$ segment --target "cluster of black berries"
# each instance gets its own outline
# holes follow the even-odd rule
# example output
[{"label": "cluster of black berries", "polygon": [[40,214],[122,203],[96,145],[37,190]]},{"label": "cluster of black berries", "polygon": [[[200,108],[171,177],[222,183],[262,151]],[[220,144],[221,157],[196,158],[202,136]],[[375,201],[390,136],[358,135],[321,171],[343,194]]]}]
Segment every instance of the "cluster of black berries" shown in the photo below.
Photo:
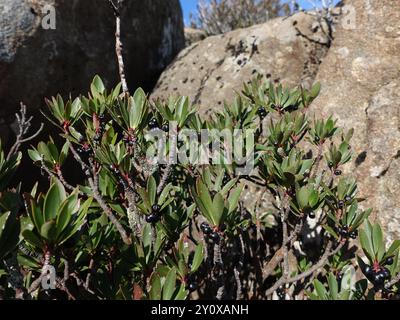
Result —
[{"label": "cluster of black berries", "polygon": [[257,111],[258,116],[262,119],[263,119],[267,116],[267,112],[265,108],[263,107],[259,107]]},{"label": "cluster of black berries", "polygon": [[[390,272],[386,267],[380,266],[374,267],[367,265],[366,265],[364,269],[364,273],[367,277],[374,285],[378,286],[382,286],[384,283],[386,279],[390,279],[391,275],[390,276]],[[394,258],[390,257],[386,259],[385,263],[386,265],[390,265],[393,263],[393,259]]]},{"label": "cluster of black berries", "polygon": [[354,230],[350,231],[349,227],[346,225],[345,225],[341,227],[340,226],[336,228],[336,230],[343,238],[347,238],[349,237],[353,239],[356,239],[358,235],[358,231],[356,230]]},{"label": "cluster of black berries", "polygon": [[161,209],[159,205],[158,204],[154,204],[151,209],[152,209],[152,211],[150,215],[146,216],[146,222],[150,223],[154,223],[153,224],[159,221],[161,217],[160,214],[160,209]]},{"label": "cluster of black berries", "polygon": [[[150,129],[158,129],[159,127],[159,126],[158,122],[156,118],[152,118],[149,122],[148,124]],[[166,121],[161,127],[161,130],[165,132],[168,132],[169,130],[169,125]]]},{"label": "cluster of black berries", "polygon": [[201,229],[204,234],[205,235],[209,237],[209,239],[210,239],[216,243],[218,243],[220,239],[220,237],[219,233],[215,231],[205,222],[202,222],[200,226]]}]

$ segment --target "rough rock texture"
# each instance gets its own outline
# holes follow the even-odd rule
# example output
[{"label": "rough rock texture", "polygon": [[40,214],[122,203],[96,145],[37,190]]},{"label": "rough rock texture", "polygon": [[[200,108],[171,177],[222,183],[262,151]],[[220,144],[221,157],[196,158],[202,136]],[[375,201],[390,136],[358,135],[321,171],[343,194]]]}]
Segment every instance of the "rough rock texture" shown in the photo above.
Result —
[{"label": "rough rock texture", "polygon": [[[0,119],[9,123],[19,106],[19,101],[23,101],[31,108],[37,109],[43,107],[43,97],[59,93],[66,96],[71,92],[73,96],[87,91],[91,80],[95,74],[100,74],[108,85],[115,85],[119,80],[115,52],[115,18],[107,1],[101,0],[1,0],[0,5]],[[130,0],[124,1],[122,13],[122,38],[124,45],[124,54],[128,84],[132,89],[139,85],[150,91],[160,74],[184,45],[183,20],[179,0]],[[56,11],[56,30],[46,30],[42,28],[42,19],[48,12],[42,12],[45,4],[54,4]],[[0,124],[1,137],[7,132]]]},{"label": "rough rock texture", "polygon": [[308,40],[303,36],[298,35],[297,28],[306,35],[325,43],[324,35],[318,30],[313,28],[314,17],[301,13],[288,18],[278,18],[263,24],[244,29],[237,30],[221,35],[209,37],[183,50],[175,60],[161,76],[152,95],[153,98],[165,98],[172,94],[180,94],[189,96],[193,102],[201,105],[203,113],[222,105],[223,100],[231,100],[233,90],[240,90],[244,82],[248,81],[258,73],[262,74],[275,81],[281,81],[290,85],[296,85],[302,82],[306,87],[313,82],[321,59],[326,54],[327,47]]},{"label": "rough rock texture", "polygon": [[188,46],[205,39],[207,36],[206,32],[203,30],[192,28],[186,28],[184,29],[185,39],[185,45]]},{"label": "rough rock texture", "polygon": [[356,18],[355,29],[346,24],[340,24],[332,47],[320,67],[317,78],[322,84],[321,94],[313,104],[312,109],[320,116],[326,117],[331,114],[339,119],[339,125],[356,129],[352,144],[357,160],[346,170],[354,172],[359,181],[359,196],[368,198],[363,207],[373,207],[377,217],[383,224],[390,237],[400,237],[400,124],[400,2],[389,0],[354,0],[346,2],[355,8]]}]

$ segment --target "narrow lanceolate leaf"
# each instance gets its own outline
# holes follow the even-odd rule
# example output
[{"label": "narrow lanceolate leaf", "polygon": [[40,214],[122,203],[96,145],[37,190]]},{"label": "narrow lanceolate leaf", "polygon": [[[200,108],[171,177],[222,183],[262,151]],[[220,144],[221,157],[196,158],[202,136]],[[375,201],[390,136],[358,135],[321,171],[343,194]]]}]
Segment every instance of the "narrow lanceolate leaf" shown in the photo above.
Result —
[{"label": "narrow lanceolate leaf", "polygon": [[328,283],[331,297],[335,300],[337,299],[338,291],[338,284],[335,277],[332,273],[329,273],[328,279]]},{"label": "narrow lanceolate leaf", "polygon": [[156,195],[157,189],[156,182],[153,176],[150,176],[147,183],[147,191],[149,195],[150,203],[153,204],[154,204],[156,199]]},{"label": "narrow lanceolate leaf", "polygon": [[372,228],[372,239],[374,254],[377,256],[383,241],[383,233],[379,225],[380,224],[375,224]]},{"label": "narrow lanceolate leaf", "polygon": [[47,221],[51,220],[56,218],[57,212],[61,203],[61,202],[65,200],[66,196],[65,190],[61,183],[57,181],[55,181],[55,182],[50,188],[45,198],[43,209],[44,220]]},{"label": "narrow lanceolate leaf", "polygon": [[214,198],[213,203],[213,220],[215,224],[216,225],[220,225],[223,221],[224,212],[225,208],[224,201],[223,197],[218,193],[217,193]]},{"label": "narrow lanceolate leaf", "polygon": [[387,251],[386,257],[387,256],[392,256],[399,247],[400,245],[400,240],[395,240],[391,245]]},{"label": "narrow lanceolate leaf", "polygon": [[162,296],[163,300],[171,300],[173,294],[175,290],[176,280],[176,271],[173,267],[168,273],[165,279],[165,282],[163,286],[163,291]]},{"label": "narrow lanceolate leaf", "polygon": [[191,272],[196,272],[200,266],[202,262],[204,257],[203,254],[203,245],[201,242],[196,248],[192,263]]},{"label": "narrow lanceolate leaf", "polygon": [[374,259],[374,252],[373,248],[372,241],[365,230],[360,230],[359,234],[360,242],[362,248],[364,252],[370,260],[371,261],[375,260]]}]

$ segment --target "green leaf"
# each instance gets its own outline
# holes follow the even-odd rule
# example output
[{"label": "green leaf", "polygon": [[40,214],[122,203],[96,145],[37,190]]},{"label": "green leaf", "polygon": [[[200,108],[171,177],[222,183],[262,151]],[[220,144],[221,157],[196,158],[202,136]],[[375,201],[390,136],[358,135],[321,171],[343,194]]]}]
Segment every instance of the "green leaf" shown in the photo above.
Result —
[{"label": "green leaf", "polygon": [[201,243],[197,245],[193,259],[192,263],[191,272],[193,273],[197,271],[200,266],[202,262],[204,257],[203,254],[203,244]]},{"label": "green leaf", "polygon": [[95,96],[97,96],[96,92],[97,93],[103,94],[105,90],[105,87],[102,80],[101,79],[98,75],[96,75],[93,80],[91,86],[92,94]]},{"label": "green leaf", "polygon": [[54,220],[51,220],[44,223],[41,228],[40,233],[42,237],[52,243],[53,243],[57,235],[57,233],[56,224]]},{"label": "green leaf", "polygon": [[372,244],[372,241],[365,230],[360,230],[359,235],[360,243],[362,248],[364,252],[367,256],[372,263],[374,259],[374,252]]},{"label": "green leaf", "polygon": [[213,219],[216,226],[220,225],[223,222],[225,205],[224,204],[224,200],[221,194],[217,193],[214,198],[213,203]]},{"label": "green leaf", "polygon": [[25,229],[22,233],[22,235],[26,241],[35,247],[40,249],[43,248],[43,243],[39,237],[32,231],[28,229]]},{"label": "green leaf", "polygon": [[372,240],[373,244],[374,256],[376,256],[377,258],[379,250],[383,242],[383,233],[379,225],[380,224],[375,224],[372,229]]},{"label": "green leaf", "polygon": [[328,283],[331,297],[335,300],[337,299],[338,291],[338,285],[335,276],[331,273],[329,273],[328,279]]},{"label": "green leaf", "polygon": [[151,277],[151,282],[150,280],[151,285],[150,290],[150,299],[153,300],[160,300],[161,298],[161,281],[160,277],[158,273],[154,272]]},{"label": "green leaf", "polygon": [[153,176],[150,176],[150,177],[147,182],[147,190],[149,197],[150,200],[150,204],[152,205],[154,204],[156,199],[156,195],[157,189],[156,182]]},{"label": "green leaf", "polygon": [[319,297],[324,300],[327,299],[327,293],[325,288],[322,283],[318,280],[317,279],[313,282],[316,291]]},{"label": "green leaf", "polygon": [[400,245],[400,240],[395,240],[391,245],[387,251],[386,255],[387,257],[392,256],[399,247]]},{"label": "green leaf", "polygon": [[173,267],[168,273],[164,283],[163,288],[162,296],[163,300],[171,300],[173,294],[175,290],[176,280],[176,271]]},{"label": "green leaf", "polygon": [[310,93],[313,98],[317,97],[319,94],[320,93],[321,85],[320,83],[315,83],[312,87]]},{"label": "green leaf", "polygon": [[57,212],[61,202],[65,200],[66,196],[65,190],[61,183],[57,180],[56,181],[50,188],[45,198],[43,209],[44,221],[48,221],[56,218]]},{"label": "green leaf", "polygon": [[308,188],[304,186],[297,192],[296,193],[296,199],[301,209],[307,207],[308,203],[309,192]]}]

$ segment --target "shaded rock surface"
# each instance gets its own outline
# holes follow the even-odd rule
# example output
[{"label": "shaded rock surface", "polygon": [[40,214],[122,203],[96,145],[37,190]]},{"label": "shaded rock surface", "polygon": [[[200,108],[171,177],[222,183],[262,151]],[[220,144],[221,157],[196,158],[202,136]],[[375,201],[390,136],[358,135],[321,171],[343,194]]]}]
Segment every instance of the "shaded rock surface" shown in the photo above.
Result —
[{"label": "shaded rock surface", "polygon": [[[70,92],[73,96],[86,92],[94,75],[98,74],[103,77],[107,85],[113,86],[119,81],[117,64],[115,54],[115,18],[107,1],[97,0],[1,0],[0,5],[0,115],[3,125],[0,130],[3,140],[9,130],[3,126],[12,121],[19,106],[19,101],[24,101],[28,106],[28,110],[43,108],[44,97],[60,93],[66,97]],[[139,85],[150,91],[161,72],[184,46],[183,20],[179,0],[154,0],[148,1],[131,0],[123,2],[122,17],[122,38],[124,45],[124,54],[128,84],[132,89]],[[56,19],[56,30],[42,28],[42,19],[50,12],[44,10],[44,5],[55,5]]]},{"label": "shaded rock surface", "polygon": [[400,90],[400,2],[388,0],[354,0],[345,2],[355,9],[355,24],[340,24],[333,44],[319,69],[316,80],[322,83],[322,92],[310,108],[319,116],[326,117],[332,114],[339,119],[338,124],[348,129],[353,127],[355,131],[352,146],[357,160],[345,169],[354,173],[359,182],[359,197],[367,197],[367,201],[363,202],[363,207],[374,207],[374,217],[380,220],[391,238],[400,238],[400,230]]},{"label": "shaded rock surface", "polygon": [[303,36],[299,35],[297,29],[303,34],[323,43],[326,41],[325,36],[320,30],[313,28],[314,18],[304,13],[300,13],[288,18],[278,18],[263,24],[244,29],[237,30],[220,35],[209,37],[184,49],[161,76],[151,97],[164,99],[171,95],[188,95],[194,103],[202,105],[200,111],[204,113],[222,106],[224,100],[231,100],[233,91],[242,89],[243,83],[255,77],[259,73],[274,81],[280,81],[289,85],[297,85],[301,82],[305,87],[312,84],[320,63],[327,50],[326,46],[308,40]]}]

